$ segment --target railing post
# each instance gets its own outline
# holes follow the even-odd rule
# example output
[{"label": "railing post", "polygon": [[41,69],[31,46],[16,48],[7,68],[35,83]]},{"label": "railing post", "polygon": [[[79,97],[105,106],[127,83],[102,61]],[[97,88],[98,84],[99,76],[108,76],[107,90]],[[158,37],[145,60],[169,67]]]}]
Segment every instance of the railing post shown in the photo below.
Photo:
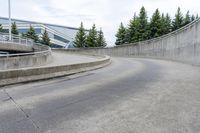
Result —
[{"label": "railing post", "polygon": [[19,37],[19,42],[21,45],[21,37]]},{"label": "railing post", "polygon": [[9,38],[10,42],[12,38],[11,35],[12,37],[11,28],[11,5],[10,0],[8,0],[8,5],[9,19]]}]

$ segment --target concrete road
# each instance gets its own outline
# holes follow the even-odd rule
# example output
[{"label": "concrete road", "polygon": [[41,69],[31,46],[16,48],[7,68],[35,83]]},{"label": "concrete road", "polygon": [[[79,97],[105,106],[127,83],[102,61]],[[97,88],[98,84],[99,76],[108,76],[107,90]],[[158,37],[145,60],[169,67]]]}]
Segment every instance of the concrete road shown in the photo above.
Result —
[{"label": "concrete road", "polygon": [[0,89],[0,133],[200,133],[200,68],[179,63],[164,61],[145,59],[121,58],[114,58],[111,65],[102,69],[62,78],[51,80],[5,87]]}]

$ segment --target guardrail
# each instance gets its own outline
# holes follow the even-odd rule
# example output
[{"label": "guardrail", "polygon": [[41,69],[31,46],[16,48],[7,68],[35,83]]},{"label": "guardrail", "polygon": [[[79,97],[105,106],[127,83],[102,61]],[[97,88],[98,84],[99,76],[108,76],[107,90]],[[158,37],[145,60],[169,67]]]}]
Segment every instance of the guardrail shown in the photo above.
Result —
[{"label": "guardrail", "polygon": [[4,52],[0,51],[0,57],[4,57],[8,55],[10,54],[8,52]]},{"label": "guardrail", "polygon": [[9,57],[17,57],[22,56],[37,55],[41,54],[50,53],[51,52],[51,48],[47,46],[46,47],[45,45],[45,49],[42,49],[43,46],[44,48],[44,46],[40,44],[36,43],[33,44],[36,46],[37,46],[41,47],[41,50],[41,51],[26,53],[20,53],[14,54],[10,54],[6,52],[2,52],[2,54],[0,51],[0,58]]},{"label": "guardrail", "polygon": [[[9,40],[9,34],[0,32],[0,43],[2,43],[1,50],[8,49],[12,49],[12,47],[16,47],[15,50],[28,49],[30,49],[23,53],[7,53],[3,51],[1,52],[0,50],[0,70],[16,69],[28,67],[38,66],[43,65],[51,61],[52,59],[51,49],[50,47],[35,43],[34,43],[32,39],[30,39],[17,35],[13,35],[11,36],[11,40]],[[20,51],[23,52],[23,51],[24,50]]]},{"label": "guardrail", "polygon": [[10,43],[22,45],[29,45],[29,46],[34,44],[32,43],[34,43],[32,39],[26,38],[19,35],[13,35],[12,33],[11,38],[11,40],[9,40],[9,34],[8,33],[4,33],[0,32],[0,42],[5,43]]},{"label": "guardrail", "polygon": [[29,67],[34,67],[43,65],[48,63],[52,61],[51,47],[50,49],[50,47],[39,44],[35,44],[34,43],[33,48],[37,50],[33,52],[26,53],[2,54],[0,56],[0,71],[3,70],[17,69]]}]

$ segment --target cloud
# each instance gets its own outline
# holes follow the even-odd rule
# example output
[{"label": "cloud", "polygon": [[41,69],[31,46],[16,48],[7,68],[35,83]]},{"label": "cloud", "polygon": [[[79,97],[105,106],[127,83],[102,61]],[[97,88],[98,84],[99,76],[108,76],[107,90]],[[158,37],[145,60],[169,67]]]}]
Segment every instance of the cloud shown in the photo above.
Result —
[{"label": "cloud", "polygon": [[[107,40],[113,44],[115,40],[115,34],[120,23],[121,22],[127,24],[134,14],[134,12],[139,12],[141,6],[145,6],[148,12],[148,15],[151,16],[155,9],[159,8],[161,12],[165,12],[165,13],[169,12],[172,17],[173,17],[179,5],[185,14],[188,9],[192,13],[199,13],[200,11],[199,1],[197,0],[164,0],[104,0],[70,0],[72,1],[66,0],[11,0],[12,4],[12,17],[15,18],[28,20],[39,21],[48,23],[52,23],[64,25],[69,26],[79,27],[81,21],[83,21],[86,28],[90,28],[95,22],[98,28],[102,27],[104,31]],[[8,13],[7,10],[7,1],[3,0],[0,0],[0,6],[1,4],[0,12],[0,16],[6,17]]]}]

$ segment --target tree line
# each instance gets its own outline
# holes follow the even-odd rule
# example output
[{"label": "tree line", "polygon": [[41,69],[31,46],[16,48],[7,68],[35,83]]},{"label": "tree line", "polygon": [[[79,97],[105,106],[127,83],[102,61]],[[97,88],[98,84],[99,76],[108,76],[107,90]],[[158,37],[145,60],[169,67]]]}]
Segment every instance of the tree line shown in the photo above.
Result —
[{"label": "tree line", "polygon": [[81,22],[81,24],[75,38],[74,43],[74,47],[78,48],[93,47],[104,47],[106,46],[106,42],[104,36],[104,34],[101,28],[100,31],[97,31],[96,26],[94,23],[91,29],[90,29],[88,33],[87,32],[84,27],[83,24],[83,22]]},{"label": "tree line", "polygon": [[135,12],[133,19],[131,19],[129,23],[126,27],[121,23],[117,32],[116,37],[117,38],[115,43],[116,45],[120,45],[142,41],[158,37],[176,30],[188,24],[196,19],[198,19],[198,13],[195,17],[195,15],[190,15],[190,14],[189,10],[185,15],[185,17],[182,13],[180,8],[178,8],[178,9],[173,20],[171,19],[169,14],[160,13],[159,9],[156,9],[151,18],[149,22],[148,19],[147,12],[144,6],[140,10],[139,14],[138,16]]},{"label": "tree line", "polygon": [[[27,32],[26,33],[22,33],[21,36],[24,37],[32,39],[35,43],[42,43],[42,44],[50,46],[51,45],[49,36],[47,31],[45,28],[43,35],[42,33],[42,38],[40,39],[38,35],[37,35],[35,30],[33,26],[32,28],[31,24]],[[11,29],[11,33],[14,35],[19,35],[19,32],[15,21],[14,23],[12,23]],[[0,23],[0,32],[5,32],[5,31]]]}]

